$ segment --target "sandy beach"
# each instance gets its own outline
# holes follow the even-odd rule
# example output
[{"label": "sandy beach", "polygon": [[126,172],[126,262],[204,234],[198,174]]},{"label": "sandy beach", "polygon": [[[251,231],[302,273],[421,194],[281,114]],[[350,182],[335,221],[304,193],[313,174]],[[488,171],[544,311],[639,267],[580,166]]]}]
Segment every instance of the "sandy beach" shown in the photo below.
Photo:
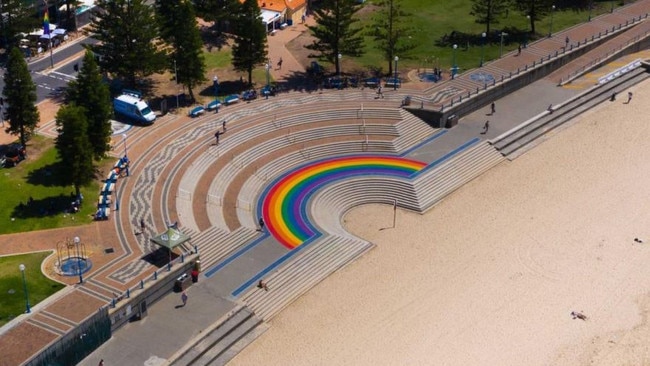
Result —
[{"label": "sandy beach", "polygon": [[[424,215],[398,210],[396,229],[378,230],[392,224],[392,207],[376,205],[355,208],[344,217],[349,231],[377,245],[372,251],[321,283],[273,319],[269,330],[232,360],[231,365],[619,365],[650,365],[648,313],[650,306],[650,172],[647,168],[650,158],[650,125],[646,119],[650,112],[650,81],[632,88],[635,99],[628,106],[621,97],[617,102],[605,102],[576,120],[518,159],[499,165],[448,197]],[[582,312],[587,320],[573,319],[571,311]]]}]

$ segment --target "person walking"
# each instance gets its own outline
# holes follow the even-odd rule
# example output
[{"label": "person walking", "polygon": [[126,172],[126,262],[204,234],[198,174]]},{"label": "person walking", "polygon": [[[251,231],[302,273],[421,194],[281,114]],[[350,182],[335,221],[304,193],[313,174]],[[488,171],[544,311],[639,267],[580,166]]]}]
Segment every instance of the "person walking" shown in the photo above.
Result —
[{"label": "person walking", "polygon": [[140,221],[141,232],[144,233],[144,232],[146,228],[146,226],[144,218],[141,218]]},{"label": "person walking", "polygon": [[263,219],[264,218],[260,217],[258,222],[259,226],[259,230],[261,231],[265,230],[264,229],[265,224]]},{"label": "person walking", "polygon": [[377,92],[378,98],[382,98],[382,99],[384,98],[382,86],[380,85],[379,84]]},{"label": "person walking", "polygon": [[220,133],[221,135],[220,131],[216,131],[214,137],[215,135],[216,141],[215,145],[218,145],[219,143]]},{"label": "person walking", "polygon": [[484,125],[483,129],[483,133],[482,131],[481,134],[486,134],[488,132],[489,128],[489,120],[487,120]]},{"label": "person walking", "polygon": [[495,104],[493,101],[491,104],[491,114],[495,114],[496,111]]},{"label": "person walking", "polygon": [[629,104],[631,102],[633,95],[633,93],[632,92],[628,92],[628,98],[626,104]]},{"label": "person walking", "polygon": [[565,38],[565,49],[568,48],[570,40],[568,36]]},{"label": "person walking", "polygon": [[181,294],[182,306],[185,306],[187,302],[188,298],[188,295],[187,295],[185,290],[183,290]]},{"label": "person walking", "polygon": [[227,132],[226,131],[226,120],[224,119],[222,123],[223,133]]},{"label": "person walking", "polygon": [[281,70],[282,65],[283,61],[282,58],[280,58],[277,64],[278,68],[278,70]]},{"label": "person walking", "polygon": [[517,56],[519,56],[521,54],[522,48],[520,43],[518,46],[518,51]]}]

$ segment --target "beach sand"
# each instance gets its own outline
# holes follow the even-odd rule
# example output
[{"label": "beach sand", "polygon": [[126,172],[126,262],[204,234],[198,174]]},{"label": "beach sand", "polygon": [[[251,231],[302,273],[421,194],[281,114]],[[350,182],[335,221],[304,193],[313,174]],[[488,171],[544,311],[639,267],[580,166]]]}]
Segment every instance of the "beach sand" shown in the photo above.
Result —
[{"label": "beach sand", "polygon": [[[392,206],[371,205],[355,208],[343,218],[352,233],[376,244],[376,248],[319,284],[273,319],[269,330],[231,361],[233,365],[650,365],[648,313],[650,306],[650,162],[650,81],[632,88],[635,99],[627,106],[622,96],[617,102],[604,102],[514,161],[503,163],[455,192],[424,215],[398,210],[395,229],[378,230],[392,225]],[[571,318],[572,310],[585,313],[587,321]]]}]

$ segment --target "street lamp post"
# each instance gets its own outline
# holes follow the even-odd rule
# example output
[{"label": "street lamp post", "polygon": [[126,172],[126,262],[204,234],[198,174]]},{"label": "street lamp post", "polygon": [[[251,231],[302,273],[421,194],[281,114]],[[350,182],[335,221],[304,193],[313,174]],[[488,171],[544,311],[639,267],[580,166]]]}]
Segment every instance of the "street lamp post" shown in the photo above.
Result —
[{"label": "street lamp post", "polygon": [[398,78],[398,64],[399,58],[400,57],[396,56],[394,58],[395,65],[394,66],[394,78],[393,82],[394,86],[394,90],[398,89],[397,88]]},{"label": "street lamp post", "polygon": [[553,25],[553,17],[555,9],[556,8],[554,4],[553,6],[552,4],[551,11],[550,23],[548,36],[549,38],[552,37]]},{"label": "street lamp post", "polygon": [[504,32],[501,32],[500,37],[500,59],[502,56],[503,52],[504,36],[507,36],[508,34]]},{"label": "street lamp post", "polygon": [[338,68],[338,76],[337,74],[338,82],[338,87],[336,88],[340,89],[342,88],[341,69],[342,68],[341,66],[342,54],[339,53],[337,56],[338,64],[337,62]]},{"label": "street lamp post", "polygon": [[19,267],[20,272],[21,270],[23,287],[25,298],[26,309],[25,313],[31,313],[31,309],[29,301],[29,297],[28,293],[26,280],[25,275],[25,269],[26,269],[24,264],[20,264]]},{"label": "street lamp post", "polygon": [[124,149],[124,156],[126,157],[128,156],[127,151],[127,134],[125,133],[122,134],[123,139]]},{"label": "street lamp post", "polygon": [[452,68],[451,73],[452,79],[454,79],[457,72],[456,54],[457,46],[458,48],[457,44],[455,44],[451,47],[453,47],[452,56]]},{"label": "street lamp post", "polygon": [[179,101],[178,84],[178,78],[177,67],[177,63],[175,59],[174,60],[174,71],[176,87],[176,104],[177,110],[179,107]]},{"label": "street lamp post", "polygon": [[532,29],[531,20],[530,22],[531,17],[530,15],[526,15],[528,26],[529,24],[530,29],[529,31],[525,33],[524,43],[523,47],[526,48],[527,48],[528,41],[529,37],[529,34],[532,34]]},{"label": "street lamp post", "polygon": [[79,284],[83,283],[82,269],[81,266],[81,259],[80,244],[81,244],[79,236],[75,236],[73,240],[73,241],[75,245],[77,256],[77,264],[79,279]]},{"label": "street lamp post", "polygon": [[484,32],[481,34],[482,38],[481,56],[480,65],[480,67],[482,67],[484,62],[484,51],[486,40],[486,36],[488,35]]}]

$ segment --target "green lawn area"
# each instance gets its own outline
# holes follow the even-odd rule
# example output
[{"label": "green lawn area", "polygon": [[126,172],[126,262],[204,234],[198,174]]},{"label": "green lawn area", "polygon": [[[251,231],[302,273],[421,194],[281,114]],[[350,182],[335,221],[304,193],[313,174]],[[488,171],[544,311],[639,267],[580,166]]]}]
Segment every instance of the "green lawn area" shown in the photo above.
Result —
[{"label": "green lawn area", "polygon": [[[445,34],[449,34],[453,31],[473,35],[478,41],[473,44],[458,44],[456,59],[461,71],[478,67],[481,59],[481,33],[485,31],[485,25],[476,23],[474,17],[470,15],[471,0],[444,1],[440,0],[401,0],[402,9],[411,14],[408,18],[409,26],[413,28],[413,42],[418,45],[409,55],[399,55],[398,68],[415,69],[425,67],[441,67],[448,70],[452,64],[453,54],[452,44],[441,46],[440,41]],[[517,48],[519,41],[523,41],[527,38],[530,27],[528,19],[519,12],[510,10],[507,18],[501,19],[499,24],[491,24],[491,30],[494,34],[484,48],[485,61],[499,57],[500,41],[496,31],[503,29],[514,30],[506,33],[519,33],[519,39],[515,35],[504,38],[504,53]],[[578,12],[556,10],[553,15],[553,33],[588,20],[590,14],[587,10]],[[370,36],[365,38],[365,55],[355,60],[356,66],[365,69],[372,65],[379,66],[385,71],[389,68],[380,52],[374,48],[374,42]],[[550,29],[551,17],[549,16],[535,23],[536,39],[547,36]],[[611,1],[594,2],[595,7],[591,14],[592,18],[610,11]],[[373,12],[364,12],[360,24],[367,26],[371,25],[370,17]],[[365,6],[373,6],[373,0],[368,0]],[[620,6],[617,1],[614,6]]]},{"label": "green lawn area", "polygon": [[25,276],[30,306],[34,306],[64,287],[65,285],[51,280],[42,274],[41,269],[41,264],[45,258],[51,254],[51,252],[40,252],[13,256],[0,257],[0,327],[26,311],[25,293],[24,291],[21,272],[19,268],[20,263],[25,265]]},{"label": "green lawn area", "polygon": [[[80,212],[72,215],[65,212],[74,199],[74,187],[61,184],[65,168],[58,164],[52,140],[41,136],[35,136],[28,144],[28,159],[11,168],[0,168],[0,184],[3,194],[0,203],[0,234],[3,234],[85,224],[93,221],[91,216],[96,211],[95,204],[100,188],[98,182],[82,189],[82,193],[85,199]],[[29,203],[31,197],[33,201]]]}]

